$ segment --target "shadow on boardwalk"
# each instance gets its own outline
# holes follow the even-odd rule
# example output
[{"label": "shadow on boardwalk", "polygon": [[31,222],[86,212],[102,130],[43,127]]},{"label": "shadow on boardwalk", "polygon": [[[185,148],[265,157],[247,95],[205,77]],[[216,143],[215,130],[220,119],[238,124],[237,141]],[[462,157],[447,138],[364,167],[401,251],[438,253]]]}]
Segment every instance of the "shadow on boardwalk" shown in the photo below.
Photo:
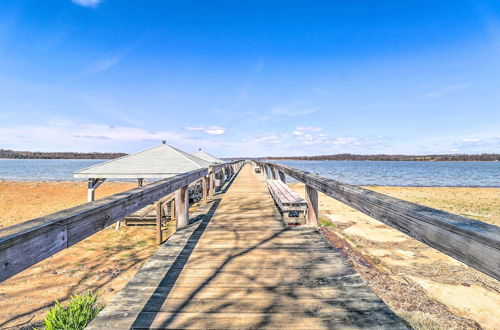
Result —
[{"label": "shadow on boardwalk", "polygon": [[285,228],[268,191],[263,177],[257,177],[247,165],[227,191],[213,205],[189,236],[187,231],[172,239],[167,247],[154,257],[152,262],[138,273],[138,279],[125,290],[119,299],[100,315],[101,321],[94,324],[94,329],[100,326],[141,329],[152,328],[340,328],[386,328],[395,329],[406,328],[399,318],[371,291],[352,268],[348,266],[336,250],[329,245],[314,228]]}]

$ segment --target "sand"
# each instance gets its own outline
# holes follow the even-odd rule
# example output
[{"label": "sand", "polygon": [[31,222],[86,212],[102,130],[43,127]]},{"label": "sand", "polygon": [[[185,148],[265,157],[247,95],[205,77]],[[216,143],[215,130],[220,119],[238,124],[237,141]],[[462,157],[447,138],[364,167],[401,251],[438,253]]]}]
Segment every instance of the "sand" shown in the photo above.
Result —
[{"label": "sand", "polygon": [[[499,286],[498,282],[370,218],[320,193],[320,214],[325,234],[332,239],[342,239],[345,254],[377,294],[397,312],[417,328],[454,328],[475,327],[479,324],[485,329],[494,329],[500,322],[496,311],[500,310]],[[156,250],[154,227],[123,227],[117,231],[110,227],[14,276],[0,284],[0,328],[33,326],[40,322],[56,299],[64,302],[73,294],[79,294],[89,290],[101,292],[101,303],[107,303],[130,279],[140,267]],[[26,182],[0,181],[0,227],[4,227],[67,208],[86,202],[86,184],[81,182]],[[497,224],[500,212],[500,188],[429,188],[371,187],[371,189],[404,199]],[[96,199],[134,187],[133,183],[106,182],[96,191]],[[303,193],[303,186],[293,185],[299,193]]]},{"label": "sand", "polygon": [[[106,303],[128,282],[141,266],[156,250],[154,227],[122,227],[117,231],[111,226],[106,229],[59,253],[33,266],[0,284],[0,328],[14,327],[18,328],[35,326],[41,321],[56,299],[64,303],[72,294],[80,294],[89,290],[101,292],[101,303]],[[86,202],[86,184],[81,182],[24,182],[0,181],[0,227],[4,227],[67,208]],[[96,198],[100,198],[135,187],[133,183],[106,182],[96,191]]]},{"label": "sand", "polygon": [[[475,328],[500,329],[500,283],[450,257],[415,240],[390,227],[320,193],[320,220],[325,235],[344,251],[348,259],[374,290],[393,310],[404,318],[417,329]],[[453,188],[449,187],[429,188],[405,187],[366,187],[376,191],[409,201],[440,209],[497,225],[500,218],[500,188]],[[303,196],[304,188],[302,184],[291,184],[292,188]]]}]

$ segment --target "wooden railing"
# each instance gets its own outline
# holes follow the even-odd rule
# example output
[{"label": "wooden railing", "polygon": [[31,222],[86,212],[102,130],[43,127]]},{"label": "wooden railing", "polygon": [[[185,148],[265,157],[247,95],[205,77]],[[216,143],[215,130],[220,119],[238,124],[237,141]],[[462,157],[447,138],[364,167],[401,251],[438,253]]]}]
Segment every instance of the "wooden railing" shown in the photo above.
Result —
[{"label": "wooden railing", "polygon": [[275,179],[279,178],[284,180],[285,174],[306,185],[306,197],[310,210],[309,225],[317,226],[318,199],[317,190],[396,229],[500,281],[500,228],[486,223],[395,198],[356,186],[323,177],[315,174],[279,164],[267,162],[255,161],[257,165],[262,167],[262,172]]},{"label": "wooden railing", "polygon": [[177,229],[188,225],[188,215],[187,188],[190,183],[200,180],[208,184],[208,194],[213,196],[215,175],[221,172],[228,174],[235,172],[243,165],[242,161],[214,165],[208,168],[196,170],[113,195],[93,202],[88,203],[11,226],[0,230],[0,282],[14,275],[44,259],[84,239],[142,208],[158,200],[174,192],[176,197]]}]

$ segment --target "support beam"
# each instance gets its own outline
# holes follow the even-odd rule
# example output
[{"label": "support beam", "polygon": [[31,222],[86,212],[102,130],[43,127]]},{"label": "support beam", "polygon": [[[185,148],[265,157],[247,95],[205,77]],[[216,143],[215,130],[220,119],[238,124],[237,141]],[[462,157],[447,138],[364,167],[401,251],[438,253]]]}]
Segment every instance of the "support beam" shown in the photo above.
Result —
[{"label": "support beam", "polygon": [[105,178],[89,178],[88,181],[88,202],[91,202],[95,200],[95,191],[105,180]]},{"label": "support beam", "polygon": [[308,225],[314,227],[318,227],[318,194],[317,190],[307,185],[305,187],[305,197],[308,207],[307,215],[307,219],[306,220]]},{"label": "support beam", "polygon": [[212,169],[212,171],[209,171],[209,197],[212,198],[213,198],[214,194],[214,188],[215,174]]},{"label": "support beam", "polygon": [[171,220],[175,220],[176,216],[175,215],[175,199],[173,199],[170,203],[170,208],[171,216],[170,214]]},{"label": "support beam", "polygon": [[160,200],[156,205],[156,242],[157,244],[161,244],[162,242],[162,227],[161,229],[162,216],[163,212],[162,211],[162,203]]},{"label": "support beam", "polygon": [[208,179],[205,175],[201,180],[202,186],[202,205],[206,205],[207,203],[208,185]]},{"label": "support beam", "polygon": [[225,181],[226,181],[228,176],[227,175],[227,169],[225,166],[223,169],[222,167],[221,176],[221,187]]},{"label": "support beam", "polygon": [[177,216],[176,223],[176,228],[179,229],[183,228],[187,226],[189,221],[189,209],[188,186],[184,186],[179,189],[175,192],[175,198],[176,218]]},{"label": "support beam", "polygon": [[278,170],[279,178],[283,183],[286,183],[286,179],[285,174],[281,171]]}]

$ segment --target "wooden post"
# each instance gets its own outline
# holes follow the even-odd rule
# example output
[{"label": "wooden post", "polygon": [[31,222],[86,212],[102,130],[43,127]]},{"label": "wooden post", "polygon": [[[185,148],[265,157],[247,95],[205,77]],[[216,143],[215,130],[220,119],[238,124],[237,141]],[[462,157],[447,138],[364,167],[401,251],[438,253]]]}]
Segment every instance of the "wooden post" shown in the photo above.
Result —
[{"label": "wooden post", "polygon": [[284,183],[286,183],[286,178],[285,174],[281,171],[278,171],[279,176],[280,180]]},{"label": "wooden post", "polygon": [[172,220],[176,219],[175,218],[175,199],[173,199],[170,203],[171,221]]},{"label": "wooden post", "polygon": [[214,194],[214,188],[215,174],[212,169],[209,173],[209,197],[212,198],[213,198]]},{"label": "wooden post", "polygon": [[156,204],[156,242],[157,244],[161,244],[162,242],[162,230],[161,226],[162,218],[162,203],[161,201]]},{"label": "wooden post", "polygon": [[307,219],[306,220],[308,225],[315,227],[318,227],[318,194],[317,190],[307,185],[305,187],[305,197],[308,207],[307,215]]},{"label": "wooden post", "polygon": [[270,179],[275,180],[277,179],[276,172],[275,174],[275,169],[273,167],[269,167],[269,175]]},{"label": "wooden post", "polygon": [[141,178],[136,179],[138,180],[138,187],[142,187],[144,182],[144,180],[145,179]]},{"label": "wooden post", "polygon": [[189,205],[188,190],[188,186],[184,186],[179,189],[175,192],[175,198],[176,218],[177,216],[176,223],[176,228],[179,229],[183,228],[187,226],[189,221],[189,211],[188,209]]},{"label": "wooden post", "polygon": [[207,203],[207,192],[208,188],[207,181],[207,177],[205,176],[201,179],[202,187],[202,205],[206,205]]}]

